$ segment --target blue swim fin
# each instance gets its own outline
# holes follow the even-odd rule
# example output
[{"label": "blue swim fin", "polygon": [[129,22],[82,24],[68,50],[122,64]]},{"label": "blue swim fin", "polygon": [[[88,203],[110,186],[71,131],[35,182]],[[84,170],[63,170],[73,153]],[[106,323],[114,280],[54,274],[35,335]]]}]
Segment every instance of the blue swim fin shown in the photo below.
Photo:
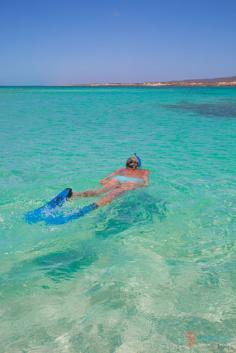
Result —
[{"label": "blue swim fin", "polygon": [[41,207],[29,212],[25,214],[25,218],[26,222],[30,223],[30,224],[38,222],[43,220],[51,214],[56,207],[60,207],[64,204],[66,200],[72,196],[72,189],[70,188],[66,188],[60,193],[55,197],[47,203]]},{"label": "blue swim fin", "polygon": [[76,211],[73,211],[72,213],[64,215],[60,215],[56,216],[51,215],[45,218],[44,219],[45,223],[48,224],[53,225],[57,225],[64,224],[76,219],[80,218],[84,216],[88,213],[94,210],[98,207],[96,203],[92,203],[92,204],[85,206],[81,208]]}]

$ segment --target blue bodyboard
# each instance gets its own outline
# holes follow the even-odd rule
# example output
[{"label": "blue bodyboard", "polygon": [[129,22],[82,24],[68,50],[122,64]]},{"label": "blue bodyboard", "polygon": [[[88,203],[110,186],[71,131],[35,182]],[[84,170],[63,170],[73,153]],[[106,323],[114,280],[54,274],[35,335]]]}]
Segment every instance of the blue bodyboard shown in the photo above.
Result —
[{"label": "blue bodyboard", "polygon": [[29,212],[25,214],[25,218],[26,222],[30,223],[30,224],[45,220],[49,217],[53,217],[53,214],[56,208],[62,206],[68,198],[70,198],[72,193],[72,189],[70,188],[66,188],[60,193],[55,197],[47,203],[41,207]]}]

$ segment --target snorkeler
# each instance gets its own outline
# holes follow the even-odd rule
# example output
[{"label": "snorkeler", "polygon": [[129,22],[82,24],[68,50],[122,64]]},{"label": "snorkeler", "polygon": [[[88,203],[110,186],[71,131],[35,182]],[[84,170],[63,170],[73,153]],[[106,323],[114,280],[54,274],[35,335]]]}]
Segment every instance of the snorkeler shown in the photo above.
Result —
[{"label": "snorkeler", "polygon": [[[50,201],[45,204],[45,205],[34,210],[26,213],[25,218],[28,223],[32,224],[40,221],[44,221],[48,224],[64,224],[68,222],[84,216],[94,210],[110,203],[119,196],[128,191],[148,185],[148,177],[149,171],[141,169],[141,159],[136,155],[128,158],[126,163],[126,167],[117,170],[100,181],[103,187],[95,190],[89,190],[82,192],[73,192],[71,188],[67,188]],[[88,197],[97,196],[101,194],[106,194],[97,201],[69,213],[63,214],[59,214],[55,213],[55,210],[62,206],[67,199],[78,197]]]},{"label": "snorkeler", "polygon": [[106,193],[106,195],[101,198],[94,204],[94,208],[104,206],[110,203],[119,196],[124,193],[131,190],[138,188],[143,187],[148,185],[148,179],[149,171],[147,170],[141,169],[141,159],[136,155],[129,157],[126,163],[126,167],[117,170],[112,173],[99,182],[104,186],[95,190],[89,190],[82,192],[72,192],[71,198],[78,197],[91,197]]}]

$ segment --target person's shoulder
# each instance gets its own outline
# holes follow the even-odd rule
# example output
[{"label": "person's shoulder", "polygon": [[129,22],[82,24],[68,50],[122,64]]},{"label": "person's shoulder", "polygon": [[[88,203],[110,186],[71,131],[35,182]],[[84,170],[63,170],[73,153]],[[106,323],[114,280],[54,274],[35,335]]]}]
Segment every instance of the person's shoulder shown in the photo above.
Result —
[{"label": "person's shoulder", "polygon": [[126,169],[124,168],[120,168],[115,171],[119,173],[120,172],[122,172]]},{"label": "person's shoulder", "polygon": [[148,170],[142,169],[143,174],[147,175],[148,174],[151,172]]}]

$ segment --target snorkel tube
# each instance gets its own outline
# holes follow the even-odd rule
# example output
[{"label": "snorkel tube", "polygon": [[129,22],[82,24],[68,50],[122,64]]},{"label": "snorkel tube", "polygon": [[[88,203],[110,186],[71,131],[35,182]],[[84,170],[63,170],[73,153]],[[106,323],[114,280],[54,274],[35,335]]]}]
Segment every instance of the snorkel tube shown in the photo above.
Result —
[{"label": "snorkel tube", "polygon": [[142,162],[141,163],[141,158],[138,156],[137,155],[135,152],[134,155],[136,157],[138,164],[138,168],[141,168]]}]

